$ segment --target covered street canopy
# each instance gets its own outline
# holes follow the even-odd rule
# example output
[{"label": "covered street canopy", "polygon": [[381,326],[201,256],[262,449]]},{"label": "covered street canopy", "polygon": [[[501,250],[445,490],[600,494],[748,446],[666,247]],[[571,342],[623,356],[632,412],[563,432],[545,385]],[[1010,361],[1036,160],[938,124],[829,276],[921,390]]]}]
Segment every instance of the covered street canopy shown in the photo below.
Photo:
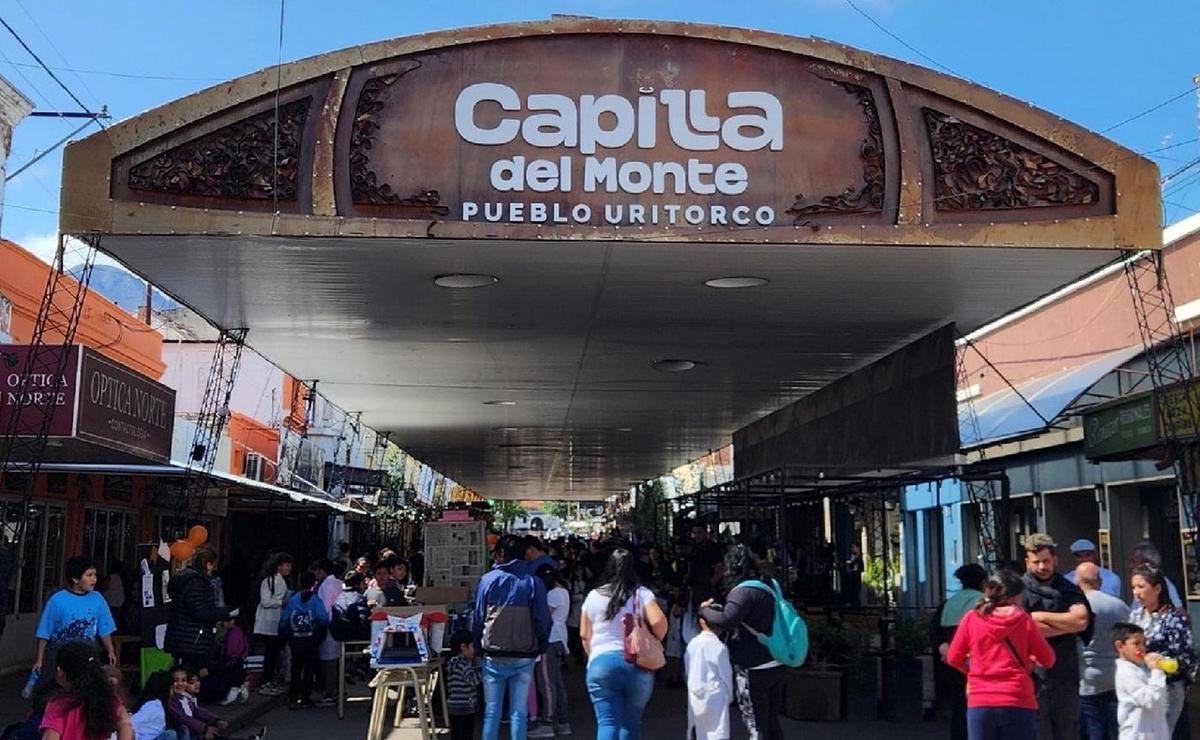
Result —
[{"label": "covered street canopy", "polygon": [[[247,343],[298,378],[319,380],[322,393],[430,464],[488,497],[600,499],[729,442],[734,432],[882,359],[946,328],[963,334],[1117,258],[1118,250],[1161,246],[1158,173],[1153,163],[1067,121],[966,81],[833,43],[730,28],[652,21],[559,19],[425,34],[338,51],[254,73],[162,106],[67,147],[60,222],[64,233],[97,235],[100,248],[224,329],[248,328]],[[913,410],[883,406],[856,422],[866,432],[903,438]],[[958,452],[953,401],[926,424],[927,452]],[[929,393],[954,394],[952,374],[906,375],[902,366],[890,375]],[[822,419],[846,410],[834,395],[787,418]],[[871,398],[874,380],[845,383],[850,398]],[[769,466],[786,464],[787,444],[777,443]]]}]

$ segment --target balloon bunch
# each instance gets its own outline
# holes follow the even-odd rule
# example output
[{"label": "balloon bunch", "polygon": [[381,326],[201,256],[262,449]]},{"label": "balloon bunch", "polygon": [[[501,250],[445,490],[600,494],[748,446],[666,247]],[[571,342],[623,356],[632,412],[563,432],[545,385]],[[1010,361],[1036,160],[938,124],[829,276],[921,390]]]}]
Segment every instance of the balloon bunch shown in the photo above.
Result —
[{"label": "balloon bunch", "polygon": [[206,543],[208,539],[208,531],[203,525],[195,525],[189,529],[187,539],[179,539],[169,546],[172,559],[178,562],[187,562],[191,560],[195,553],[196,548]]}]

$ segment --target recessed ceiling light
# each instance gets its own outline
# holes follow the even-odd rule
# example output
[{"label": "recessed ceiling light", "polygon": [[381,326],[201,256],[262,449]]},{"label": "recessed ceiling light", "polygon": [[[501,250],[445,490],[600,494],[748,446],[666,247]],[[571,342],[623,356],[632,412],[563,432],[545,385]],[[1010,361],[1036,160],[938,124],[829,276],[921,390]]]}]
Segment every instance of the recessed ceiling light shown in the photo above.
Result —
[{"label": "recessed ceiling light", "polygon": [[500,427],[496,427],[494,431],[503,432],[516,432],[521,430],[517,427],[509,426],[504,426]]},{"label": "recessed ceiling light", "polygon": [[498,283],[498,278],[492,275],[464,273],[453,273],[436,276],[433,282],[441,288],[463,289],[487,287]]},{"label": "recessed ceiling light", "polygon": [[450,343],[468,343],[474,341],[473,339],[466,337],[448,337],[443,341]]},{"label": "recessed ceiling light", "polygon": [[761,277],[745,276],[733,276],[729,277],[722,277],[710,279],[705,281],[706,286],[719,289],[736,289],[758,287],[768,284],[769,280]]},{"label": "recessed ceiling light", "polygon": [[490,400],[482,402],[484,405],[497,406],[516,406],[517,402],[513,400]]},{"label": "recessed ceiling light", "polygon": [[619,432],[625,433],[632,432],[634,431],[632,427],[620,427],[622,428],[617,428],[616,431]]},{"label": "recessed ceiling light", "polygon": [[684,359],[661,359],[653,362],[652,367],[656,370],[663,372],[670,372],[674,373],[692,371],[698,364],[696,361]]}]

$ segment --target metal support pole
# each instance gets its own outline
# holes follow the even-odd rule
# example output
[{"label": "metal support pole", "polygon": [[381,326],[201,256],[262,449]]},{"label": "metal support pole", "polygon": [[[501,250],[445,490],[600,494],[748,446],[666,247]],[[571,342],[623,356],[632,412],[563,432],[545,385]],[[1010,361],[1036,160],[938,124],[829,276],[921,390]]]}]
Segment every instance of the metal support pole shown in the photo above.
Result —
[{"label": "metal support pole", "polygon": [[1000,521],[996,522],[998,552],[999,560],[1004,561],[1011,560],[1013,555],[1012,549],[1011,520],[1011,482],[1006,472],[1001,474],[1000,481],[1001,488],[999,517]]}]

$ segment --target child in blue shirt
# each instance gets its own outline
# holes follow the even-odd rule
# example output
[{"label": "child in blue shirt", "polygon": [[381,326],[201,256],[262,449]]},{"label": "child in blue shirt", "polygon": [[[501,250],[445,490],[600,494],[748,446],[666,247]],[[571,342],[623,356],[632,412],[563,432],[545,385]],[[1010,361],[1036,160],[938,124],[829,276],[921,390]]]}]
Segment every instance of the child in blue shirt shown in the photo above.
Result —
[{"label": "child in blue shirt", "polygon": [[52,595],[44,607],[36,629],[36,654],[33,669],[44,677],[54,677],[57,651],[68,642],[85,642],[94,645],[97,639],[103,642],[109,665],[117,665],[118,661],[111,637],[116,628],[108,603],[95,589],[98,578],[95,562],[89,557],[75,556],[66,561],[65,572],[68,586]]}]

